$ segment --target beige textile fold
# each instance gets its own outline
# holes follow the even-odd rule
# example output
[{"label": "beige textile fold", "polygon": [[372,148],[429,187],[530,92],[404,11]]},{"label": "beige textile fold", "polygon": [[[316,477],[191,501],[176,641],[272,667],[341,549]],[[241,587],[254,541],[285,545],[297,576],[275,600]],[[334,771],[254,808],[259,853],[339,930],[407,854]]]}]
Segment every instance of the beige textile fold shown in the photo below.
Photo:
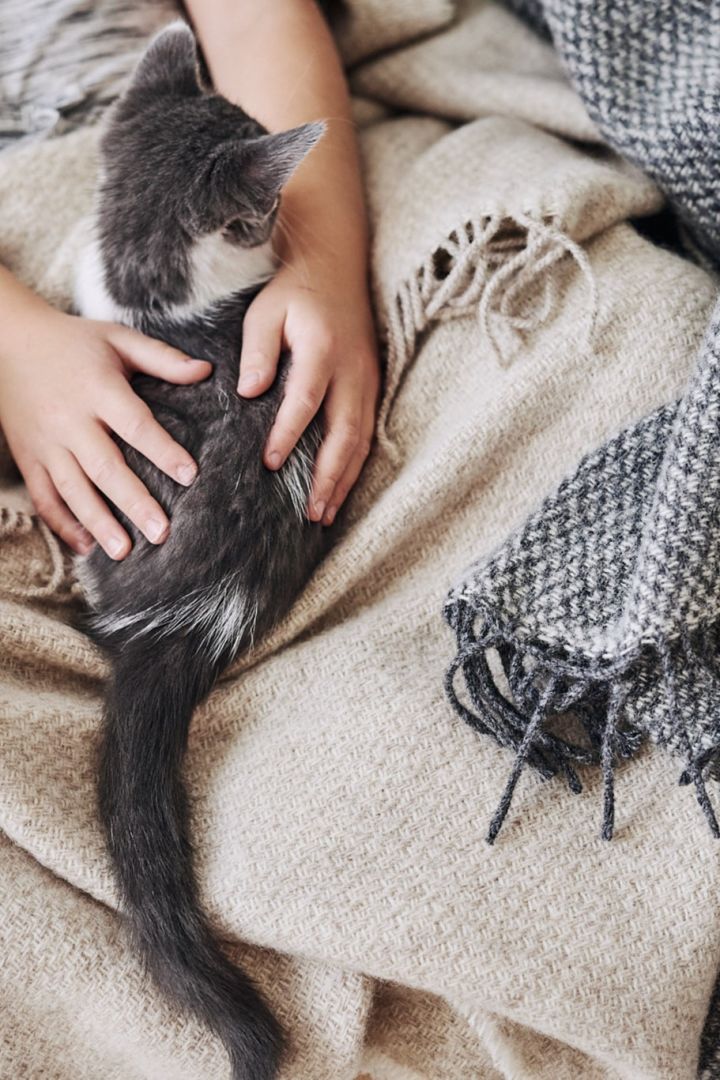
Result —
[{"label": "beige textile fold", "polygon": [[[699,1037],[720,954],[720,866],[713,840],[696,826],[696,809],[651,753],[617,773],[623,796],[613,845],[597,840],[598,778],[570,803],[531,776],[523,779],[516,797],[522,809],[492,850],[482,840],[507,765],[503,752],[459,723],[444,699],[442,679],[455,645],[440,615],[447,589],[472,559],[500,543],[587,450],[682,390],[712,304],[716,285],[704,271],[644,240],[630,222],[662,207],[655,186],[597,144],[592,127],[546,46],[494,4],[352,2],[336,31],[352,71],[373,227],[373,285],[387,366],[376,446],[337,531],[336,545],[282,626],[230,672],[195,718],[186,766],[204,901],[289,1028],[293,1044],[282,1080],[444,1080],[686,1080],[695,1073]],[[175,1013],[148,985],[124,942],[94,807],[94,763],[103,663],[71,621],[79,602],[64,552],[38,524],[7,460],[0,500],[0,945],[0,1077],[4,1080],[223,1080],[228,1070],[222,1048],[198,1025]],[[93,180],[97,134],[90,129],[0,156],[0,259],[61,307],[69,303],[72,269]]]}]

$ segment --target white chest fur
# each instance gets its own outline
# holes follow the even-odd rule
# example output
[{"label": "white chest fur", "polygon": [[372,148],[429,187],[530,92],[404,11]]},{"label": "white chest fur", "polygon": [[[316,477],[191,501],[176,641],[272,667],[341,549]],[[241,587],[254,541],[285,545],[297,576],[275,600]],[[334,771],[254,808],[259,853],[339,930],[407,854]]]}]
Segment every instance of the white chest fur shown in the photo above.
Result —
[{"label": "white chest fur", "polygon": [[[194,244],[190,256],[190,296],[182,304],[168,305],[163,314],[170,320],[185,321],[209,311],[221,301],[240,291],[253,288],[266,282],[275,272],[276,259],[270,242],[251,248],[243,248],[226,240],[219,231],[203,237]],[[107,291],[104,264],[98,238],[91,232],[79,258],[76,272],[74,295],[76,310],[85,317],[133,325],[141,312],[117,304]]]}]

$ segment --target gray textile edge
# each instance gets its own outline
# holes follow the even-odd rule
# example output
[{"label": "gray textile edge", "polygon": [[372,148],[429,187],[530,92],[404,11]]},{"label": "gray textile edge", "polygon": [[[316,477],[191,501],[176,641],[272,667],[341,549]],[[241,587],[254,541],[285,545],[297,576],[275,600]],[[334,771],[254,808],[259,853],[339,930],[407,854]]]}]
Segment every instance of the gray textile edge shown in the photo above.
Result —
[{"label": "gray textile edge", "polygon": [[[571,762],[601,765],[605,782],[602,836],[612,836],[614,812],[613,777],[615,756],[629,757],[647,735],[684,757],[683,783],[691,781],[713,834],[720,832],[705,786],[720,745],[715,623],[719,608],[714,576],[720,539],[715,497],[720,486],[710,461],[716,457],[720,323],[719,309],[715,313],[684,400],[625,432],[582,463],[577,472],[488,563],[472,567],[461,586],[449,595],[444,615],[457,634],[458,652],[445,683],[449,697],[460,716],[517,753],[513,769],[487,838],[494,840],[507,812],[518,777],[526,762],[547,777],[561,771],[574,791],[581,785]],[[720,132],[720,5],[666,1],[660,5],[634,0],[619,9],[608,0],[547,0],[542,10],[560,56],[608,142],[646,170],[664,188],[689,237],[717,266],[720,253],[720,169],[705,151],[708,133]],[[549,733],[547,721],[572,709],[586,737],[583,745]],[[503,696],[487,662],[486,652],[496,650],[511,694]],[[454,685],[461,670],[474,712],[461,702]],[[612,529],[604,529],[605,507],[611,507]],[[510,4],[528,15],[526,0]],[[537,24],[541,6],[534,3],[531,14]]]},{"label": "gray textile edge", "polygon": [[[683,756],[682,782],[691,781],[713,834],[720,832],[705,786],[720,749],[720,677],[716,664],[716,621],[720,612],[720,519],[720,473],[713,463],[720,448],[720,310],[717,306],[684,398],[616,437],[581,463],[577,471],[488,562],[473,565],[448,598],[444,614],[457,636],[458,652],[446,679],[447,695],[460,716],[516,753],[511,775],[487,837],[494,841],[506,815],[518,777],[526,762],[547,777],[561,771],[574,791],[581,785],[572,762],[601,765],[605,783],[602,836],[612,837],[614,812],[613,777],[615,756],[628,757],[647,736]],[[699,248],[716,269],[720,263],[720,162],[705,149],[720,139],[720,2],[631,0],[620,7],[606,0],[509,0],[509,6],[549,32],[567,71],[608,143],[650,174],[665,191],[694,251]],[[571,709],[585,736],[581,743],[550,733],[548,723]],[[494,649],[504,672],[506,694],[499,688],[486,656]],[[461,671],[473,711],[460,700],[454,682]]]}]

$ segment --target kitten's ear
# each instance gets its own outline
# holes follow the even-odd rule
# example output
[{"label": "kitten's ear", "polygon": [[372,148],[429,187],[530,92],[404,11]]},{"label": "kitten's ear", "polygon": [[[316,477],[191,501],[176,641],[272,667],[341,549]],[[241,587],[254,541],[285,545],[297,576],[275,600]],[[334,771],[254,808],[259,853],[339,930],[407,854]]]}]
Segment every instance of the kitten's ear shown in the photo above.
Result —
[{"label": "kitten's ear", "polygon": [[247,176],[259,175],[265,177],[266,182],[275,185],[276,195],[290,178],[307,155],[325,133],[326,125],[324,121],[314,121],[281,133],[269,134],[248,142],[245,147],[245,151],[240,163]]},{"label": "kitten's ear", "polygon": [[220,197],[231,201],[238,187],[251,191],[259,204],[273,204],[282,189],[305,157],[324,134],[327,125],[322,121],[314,121],[284,132],[270,134],[251,139],[227,143],[220,151],[213,164],[213,176],[217,191]]},{"label": "kitten's ear", "polygon": [[187,23],[179,19],[171,23],[153,38],[133,74],[127,95],[146,92],[156,93],[163,90],[191,97],[202,92],[199,51],[195,37]]}]

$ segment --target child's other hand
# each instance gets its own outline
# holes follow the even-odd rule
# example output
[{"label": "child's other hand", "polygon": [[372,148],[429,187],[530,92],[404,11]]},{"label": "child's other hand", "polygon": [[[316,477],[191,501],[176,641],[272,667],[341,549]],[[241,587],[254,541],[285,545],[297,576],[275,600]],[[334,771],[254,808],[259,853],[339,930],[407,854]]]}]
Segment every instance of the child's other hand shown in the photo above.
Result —
[{"label": "child's other hand", "polygon": [[317,455],[308,510],[310,520],[331,524],[339,508],[358,477],[371,446],[379,388],[379,369],[372,316],[365,282],[343,279],[342,271],[335,275],[329,274],[327,264],[314,271],[305,263],[300,274],[291,265],[283,267],[254,300],[245,317],[238,392],[248,398],[266,391],[275,377],[281,348],[289,349],[292,358],[283,401],[265,447],[264,462],[271,469],[279,469],[316,413],[323,405],[324,439]]},{"label": "child's other hand", "polygon": [[329,524],[360,473],[371,443],[379,385],[377,352],[367,285],[369,235],[358,140],[343,64],[321,5],[307,0],[245,0],[187,0],[186,6],[195,25],[215,87],[274,133],[311,121],[324,120],[325,134],[283,188],[273,241],[283,267],[250,305],[244,322],[239,393],[250,398],[263,392],[273,382],[281,349],[287,348],[292,355],[285,396],[265,448],[264,461],[269,468],[279,468],[321,406],[325,435],[317,456],[308,507],[309,519]]},{"label": "child's other hand", "polygon": [[212,368],[207,362],[191,359],[167,345],[118,324],[83,319],[46,308],[34,311],[9,343],[6,339],[0,348],[0,422],[38,513],[77,553],[87,553],[94,537],[111,558],[121,559],[130,551],[131,540],[99,493],[104,493],[154,544],[164,541],[170,525],[162,508],[126,463],[110,432],[114,432],[183,486],[192,482],[197,470],[193,459],[155,420],[150,410],[128,383],[133,372],[143,372],[181,385],[207,378]]}]

